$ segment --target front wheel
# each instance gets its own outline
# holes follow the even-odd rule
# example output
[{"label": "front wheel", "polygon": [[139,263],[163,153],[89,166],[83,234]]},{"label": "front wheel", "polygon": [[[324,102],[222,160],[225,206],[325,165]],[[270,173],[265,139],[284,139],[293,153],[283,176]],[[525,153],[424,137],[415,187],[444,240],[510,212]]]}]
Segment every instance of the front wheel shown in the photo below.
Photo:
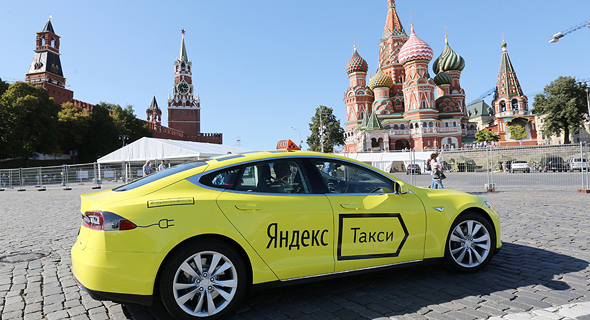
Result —
[{"label": "front wheel", "polygon": [[494,252],[495,240],[495,235],[493,227],[485,218],[478,214],[474,213],[467,213],[458,217],[452,225],[447,240],[445,252],[445,263],[446,267],[454,271],[465,272],[473,272],[478,271],[485,267],[491,259]]},{"label": "front wheel", "polygon": [[244,296],[247,285],[247,277],[243,261],[238,253],[226,243],[215,240],[208,240],[201,242],[192,242],[179,249],[177,253],[164,267],[159,286],[162,301],[169,313],[177,319],[218,319],[223,317],[235,307]]}]

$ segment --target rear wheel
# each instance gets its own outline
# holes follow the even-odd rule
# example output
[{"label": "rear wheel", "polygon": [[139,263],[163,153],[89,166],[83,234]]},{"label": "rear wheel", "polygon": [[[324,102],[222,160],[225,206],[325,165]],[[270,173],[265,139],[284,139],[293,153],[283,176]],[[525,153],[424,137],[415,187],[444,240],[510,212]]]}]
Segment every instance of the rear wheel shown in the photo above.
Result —
[{"label": "rear wheel", "polygon": [[237,252],[230,246],[223,242],[215,240],[209,240],[201,242],[192,242],[180,249],[176,255],[165,266],[159,283],[162,302],[170,313],[177,319],[218,319],[227,315],[239,302],[243,298],[247,285],[247,277],[243,261]]},{"label": "rear wheel", "polygon": [[494,252],[495,241],[495,233],[493,227],[485,218],[478,214],[470,212],[458,217],[452,225],[447,240],[445,254],[445,263],[446,267],[454,271],[465,272],[473,272],[478,271],[485,267],[491,259]]}]

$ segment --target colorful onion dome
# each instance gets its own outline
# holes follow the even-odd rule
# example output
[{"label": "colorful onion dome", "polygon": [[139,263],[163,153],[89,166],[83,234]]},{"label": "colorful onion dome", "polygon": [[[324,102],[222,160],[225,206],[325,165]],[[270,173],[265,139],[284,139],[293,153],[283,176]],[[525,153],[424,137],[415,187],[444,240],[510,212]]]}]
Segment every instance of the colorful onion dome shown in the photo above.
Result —
[{"label": "colorful onion dome", "polygon": [[411,29],[411,33],[409,38],[399,51],[398,58],[399,63],[404,64],[411,61],[420,60],[425,60],[430,61],[433,56],[433,51],[431,47],[424,41],[418,38],[415,33],[412,24]]},{"label": "colorful onion dome", "polygon": [[433,70],[437,75],[439,72],[458,71],[462,71],[465,66],[465,60],[459,55],[452,50],[449,45],[447,37],[445,35],[445,47],[443,51],[439,57],[434,60],[433,65]]},{"label": "colorful onion dome", "polygon": [[373,90],[378,87],[386,87],[391,88],[393,85],[393,81],[391,77],[383,72],[380,66],[375,76],[371,78],[369,83],[369,87]]},{"label": "colorful onion dome", "polygon": [[439,86],[442,85],[448,85],[452,84],[453,79],[452,78],[448,73],[444,72],[439,72],[434,78],[435,85]]},{"label": "colorful onion dome", "polygon": [[367,62],[358,54],[355,44],[354,48],[354,52],[352,57],[348,63],[346,68],[349,75],[355,72],[365,72],[365,74],[368,70],[368,66]]}]

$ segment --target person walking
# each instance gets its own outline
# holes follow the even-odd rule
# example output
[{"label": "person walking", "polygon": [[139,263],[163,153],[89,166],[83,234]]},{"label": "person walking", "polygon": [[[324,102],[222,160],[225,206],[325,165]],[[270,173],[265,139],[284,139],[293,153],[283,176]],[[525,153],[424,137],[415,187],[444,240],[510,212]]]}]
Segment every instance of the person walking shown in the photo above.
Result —
[{"label": "person walking", "polygon": [[151,163],[148,159],[143,167],[143,175],[144,177],[150,174],[151,174],[152,170],[151,165]]},{"label": "person walking", "polygon": [[441,170],[439,169],[439,165],[438,163],[434,163],[432,167],[431,176],[432,174],[432,180],[431,189],[444,189],[443,185],[442,184],[441,174],[442,174]]}]

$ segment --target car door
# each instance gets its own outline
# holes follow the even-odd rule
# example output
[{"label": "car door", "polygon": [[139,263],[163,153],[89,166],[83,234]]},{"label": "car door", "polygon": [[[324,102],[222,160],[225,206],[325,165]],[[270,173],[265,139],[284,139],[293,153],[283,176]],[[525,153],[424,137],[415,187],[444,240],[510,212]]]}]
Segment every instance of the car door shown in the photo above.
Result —
[{"label": "car door", "polygon": [[393,193],[393,181],[374,170],[354,163],[330,159],[313,160],[313,165],[326,185],[328,198],[334,211],[334,229],[336,233],[335,250],[335,272],[420,260],[423,258],[426,223],[425,210],[419,198],[412,193],[400,194]]},{"label": "car door", "polygon": [[[228,182],[233,185],[217,198],[218,205],[231,222],[281,280],[334,272],[333,243],[333,215],[331,206],[325,195],[312,193],[305,173],[298,160],[278,159],[269,161],[263,161],[244,165],[240,170],[238,180]],[[216,175],[223,175],[222,171]]]}]

